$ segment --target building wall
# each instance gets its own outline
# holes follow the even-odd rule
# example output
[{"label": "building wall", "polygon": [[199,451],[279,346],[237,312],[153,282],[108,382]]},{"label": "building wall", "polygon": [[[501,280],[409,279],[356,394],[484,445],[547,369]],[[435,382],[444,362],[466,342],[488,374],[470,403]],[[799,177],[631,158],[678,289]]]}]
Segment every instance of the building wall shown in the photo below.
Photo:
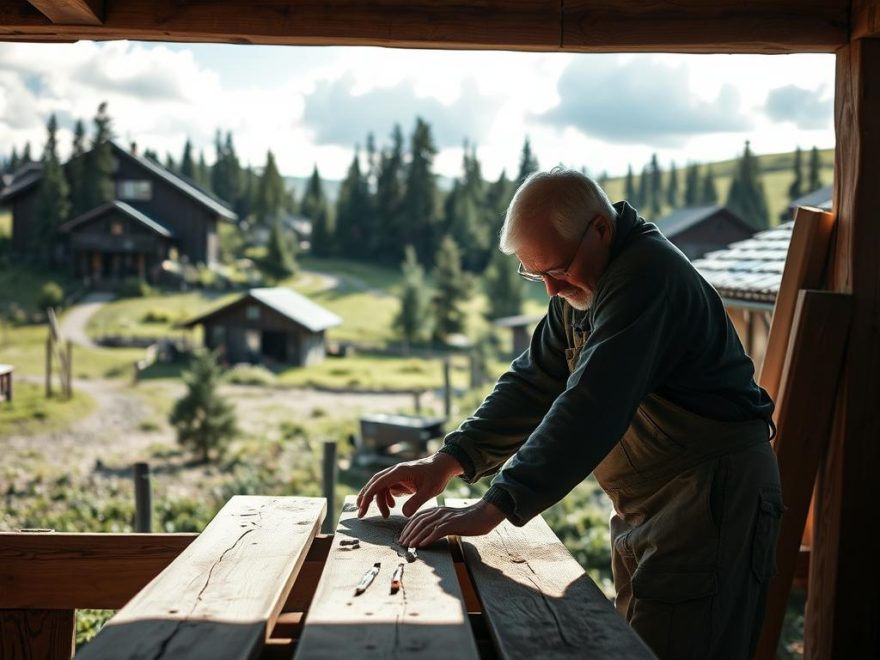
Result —
[{"label": "building wall", "polygon": [[33,187],[14,198],[12,205],[13,221],[11,246],[17,251],[25,251],[30,248],[31,234],[33,227],[36,222],[36,193],[38,186]]}]

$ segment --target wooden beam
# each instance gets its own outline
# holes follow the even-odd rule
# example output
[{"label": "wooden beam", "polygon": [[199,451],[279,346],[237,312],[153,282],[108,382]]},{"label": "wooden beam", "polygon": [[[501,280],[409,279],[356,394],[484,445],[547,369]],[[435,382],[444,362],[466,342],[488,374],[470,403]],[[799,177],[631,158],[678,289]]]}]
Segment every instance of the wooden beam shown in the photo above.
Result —
[{"label": "wooden beam", "polygon": [[38,658],[48,660],[69,660],[73,655],[75,644],[75,611],[55,609],[41,610],[0,610],[0,658],[9,659],[23,659]]},{"label": "wooden beam", "polygon": [[[450,658],[475,659],[478,654],[447,542],[443,540],[428,548],[419,548],[417,561],[407,562],[396,540],[406,520],[397,514],[383,520],[374,502],[363,519],[356,518],[355,497],[348,496],[343,508],[325,568],[307,616],[297,648],[297,658],[319,659],[356,658],[384,660],[397,657],[417,657],[425,660]],[[376,561],[381,564],[380,572],[363,595],[355,596],[354,589],[361,577]],[[400,563],[404,563],[403,586],[397,594],[390,594],[391,575]],[[359,549],[341,545],[342,540],[359,539]],[[425,507],[437,506],[433,499]]]},{"label": "wooden beam", "polygon": [[[480,599],[499,657],[514,660],[530,660],[534,658],[631,659],[649,659],[655,657],[562,544],[540,515],[521,528],[505,521],[486,536],[460,538],[460,542],[468,570]],[[452,507],[466,506],[474,501],[446,498],[446,505]]]},{"label": "wooden beam", "polygon": [[876,473],[880,462],[880,344],[877,333],[880,326],[880,190],[876,176],[880,167],[880,40],[859,39],[838,52],[835,97],[836,149],[834,207],[838,216],[832,281],[835,290],[852,294],[854,304],[842,381],[838,389],[837,412],[831,445],[817,484],[817,503],[805,628],[806,658],[880,658],[880,628],[870,623],[880,620],[880,572],[872,569],[877,551],[865,538],[865,524],[876,519],[876,504],[880,499],[880,479]]},{"label": "wooden beam", "polygon": [[102,17],[104,9],[104,0],[27,0],[53,23],[68,25],[89,25],[94,26],[102,24]]},{"label": "wooden beam", "polygon": [[237,496],[229,501],[193,543],[155,579],[111,619],[100,632],[77,656],[83,660],[91,658],[167,658],[190,657],[217,658],[253,658],[262,649],[326,513],[326,501],[322,498]]},{"label": "wooden beam", "polygon": [[660,0],[648,3],[633,3],[626,0],[454,0],[440,3],[399,0],[304,0],[294,3],[284,0],[185,2],[178,0],[117,0],[107,3],[103,26],[55,25],[22,0],[13,0],[0,10],[0,39],[123,39],[305,45],[359,45],[426,48],[453,48],[586,52],[650,51],[707,53],[712,52],[772,53],[795,52],[832,52],[847,42],[849,0]]},{"label": "wooden beam", "polygon": [[778,573],[771,581],[766,613],[756,658],[767,660],[775,658],[785,612],[799,555],[802,536],[819,464],[828,446],[834,410],[834,400],[840,376],[851,312],[851,297],[845,294],[816,291],[800,291],[794,316],[792,338],[789,343],[781,382],[777,413],[778,436],[774,445],[779,465],[783,497],[787,509],[783,517],[777,548]]},{"label": "wooden beam", "polygon": [[1,533],[0,541],[0,608],[69,609],[85,608],[112,609],[120,608],[173,561],[198,536],[194,534],[135,534]]},{"label": "wooden beam", "polygon": [[880,0],[853,0],[852,5],[852,31],[851,35],[852,39],[871,38],[880,37]]}]

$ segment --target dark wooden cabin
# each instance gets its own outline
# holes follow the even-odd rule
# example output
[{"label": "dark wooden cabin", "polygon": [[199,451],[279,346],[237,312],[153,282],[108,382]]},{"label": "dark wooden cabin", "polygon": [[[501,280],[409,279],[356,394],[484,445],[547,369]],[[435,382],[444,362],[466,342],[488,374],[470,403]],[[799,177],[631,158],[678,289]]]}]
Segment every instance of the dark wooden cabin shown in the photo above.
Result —
[{"label": "dark wooden cabin", "polygon": [[686,207],[673,210],[668,214],[654,221],[663,234],[691,260],[698,258],[710,251],[720,249],[733,242],[749,238],[756,231],[749,224],[725,207],[713,205],[698,207]]},{"label": "dark wooden cabin", "polygon": [[231,364],[248,363],[285,364],[296,366],[307,366],[319,363],[325,357],[325,331],[340,324],[341,318],[293,290],[283,287],[251,289],[247,294],[226,305],[183,323],[182,327],[191,328],[198,325],[203,326],[205,346],[210,349],[218,349],[222,359]]}]

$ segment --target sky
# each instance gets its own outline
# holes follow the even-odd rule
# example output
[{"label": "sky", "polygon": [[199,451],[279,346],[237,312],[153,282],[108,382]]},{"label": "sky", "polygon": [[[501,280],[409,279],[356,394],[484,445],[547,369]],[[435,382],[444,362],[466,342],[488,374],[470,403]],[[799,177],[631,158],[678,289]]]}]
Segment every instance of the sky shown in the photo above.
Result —
[{"label": "sky", "polygon": [[395,122],[408,138],[418,115],[430,123],[438,150],[434,171],[448,177],[460,176],[463,142],[475,145],[486,177],[495,179],[503,170],[514,176],[526,135],[543,169],[559,164],[599,174],[622,175],[630,164],[638,172],[655,152],[662,166],[731,159],[740,154],[747,139],[758,154],[834,146],[833,117],[834,63],[833,55],[708,55],[521,53],[497,51],[443,51],[350,47],[297,47],[154,43],[121,41],[66,44],[0,43],[0,156],[31,142],[33,155],[41,153],[49,114],[57,115],[61,155],[69,151],[74,121],[84,119],[89,130],[98,104],[106,100],[118,140],[179,158],[187,136],[211,163],[215,130],[232,131],[241,161],[260,167],[271,149],[284,176],[308,176],[316,163],[324,179],[343,179],[357,146],[372,132],[378,147],[388,146]]}]

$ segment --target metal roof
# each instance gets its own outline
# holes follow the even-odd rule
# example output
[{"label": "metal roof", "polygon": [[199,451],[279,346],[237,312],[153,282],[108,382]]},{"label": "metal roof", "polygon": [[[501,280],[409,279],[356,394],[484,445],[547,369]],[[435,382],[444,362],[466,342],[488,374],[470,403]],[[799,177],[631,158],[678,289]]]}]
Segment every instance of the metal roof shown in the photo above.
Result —
[{"label": "metal roof", "polygon": [[0,190],[0,203],[6,203],[20,193],[30,188],[40,180],[42,175],[42,164],[38,162],[30,162],[15,172],[9,185]]},{"label": "metal roof", "polygon": [[181,327],[189,327],[198,324],[247,298],[253,299],[269,307],[280,314],[313,332],[319,332],[339,325],[343,322],[340,317],[310,300],[304,296],[286,287],[273,287],[251,289],[243,296],[223,306],[182,323]]},{"label": "metal roof", "polygon": [[716,205],[711,206],[691,207],[686,207],[673,210],[667,215],[655,220],[654,223],[667,238],[671,239],[676,235],[697,224],[701,221],[713,215],[724,207]]},{"label": "metal roof", "polygon": [[733,301],[747,301],[766,304],[775,302],[781,280],[794,222],[790,221],[771,229],[758,232],[749,239],[732,243],[727,248],[710,252],[692,263],[698,271],[726,299]]},{"label": "metal roof", "polygon": [[173,238],[172,232],[142,212],[121,201],[116,200],[112,200],[101,205],[76,217],[63,224],[59,227],[59,231],[67,232],[79,225],[94,219],[114,210],[119,212],[138,222],[158,234],[167,238]]}]

